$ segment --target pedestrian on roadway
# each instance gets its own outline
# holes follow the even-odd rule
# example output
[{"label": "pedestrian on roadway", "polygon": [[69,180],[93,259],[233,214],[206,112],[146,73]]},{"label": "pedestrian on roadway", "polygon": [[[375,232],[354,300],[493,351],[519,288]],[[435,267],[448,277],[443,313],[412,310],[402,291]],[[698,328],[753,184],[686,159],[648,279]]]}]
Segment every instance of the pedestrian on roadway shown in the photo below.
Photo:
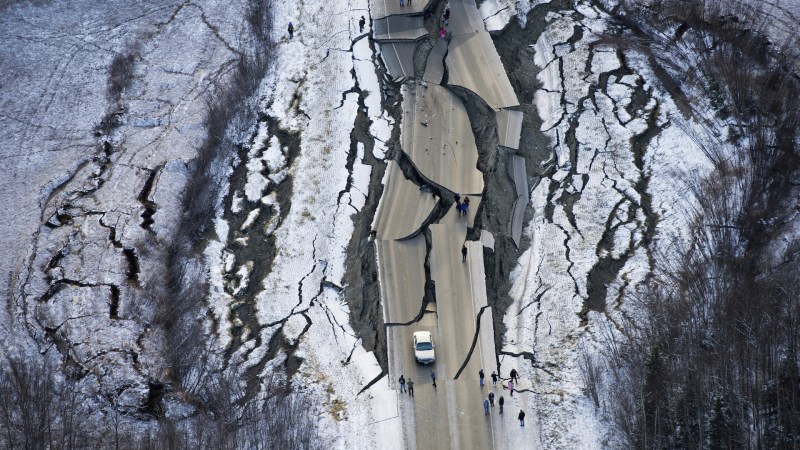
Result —
[{"label": "pedestrian on roadway", "polygon": [[461,197],[459,193],[455,193],[454,196],[455,200],[457,205],[460,205],[461,201]]},{"label": "pedestrian on roadway", "polygon": [[361,16],[359,22],[359,24],[360,32],[364,33],[363,32],[366,21],[364,16]]},{"label": "pedestrian on roadway", "polygon": [[488,397],[491,407],[494,407],[495,405],[494,398],[495,400],[495,394],[492,392],[491,391],[488,395]]},{"label": "pedestrian on roadway", "polygon": [[470,201],[470,200],[468,196],[465,196],[463,203],[464,205],[463,210],[464,208],[464,213],[466,216]]},{"label": "pedestrian on roadway", "polygon": [[406,389],[406,381],[402,373],[399,379],[400,391],[401,393],[405,393]]},{"label": "pedestrian on roadway", "polygon": [[479,370],[479,374],[480,386],[483,387],[484,385],[484,377],[485,379],[484,370],[482,369]]},{"label": "pedestrian on roadway", "polygon": [[519,414],[518,415],[518,419],[520,422],[520,426],[523,427],[524,427],[525,423],[524,424],[525,414],[523,410],[520,410]]},{"label": "pedestrian on roadway", "polygon": [[500,395],[498,403],[499,405],[499,413],[502,414],[503,414],[504,401],[504,397]]},{"label": "pedestrian on roadway", "polygon": [[404,7],[405,6],[404,4],[404,0],[399,0],[400,6],[400,7]]},{"label": "pedestrian on roadway", "polygon": [[442,39],[446,37],[447,33],[446,29],[443,27],[441,27],[439,31],[439,35]]},{"label": "pedestrian on roadway", "polygon": [[494,370],[490,376],[491,376],[493,385],[497,385],[496,384],[498,377]]},{"label": "pedestrian on roadway", "polygon": [[510,373],[511,381],[512,379],[514,383],[518,383],[518,378],[517,380],[518,375],[517,371],[514,369],[512,369]]},{"label": "pedestrian on roadway", "polygon": [[411,7],[412,5],[412,0],[408,0],[408,6]]},{"label": "pedestrian on roadway", "polygon": [[489,402],[488,398],[486,399],[485,399],[483,403],[485,415],[488,415],[489,413]]},{"label": "pedestrian on roadway", "polygon": [[513,397],[514,388],[514,384],[512,380],[509,380],[507,384],[507,386],[510,392],[510,396]]},{"label": "pedestrian on roadway", "polygon": [[435,388],[437,387],[436,382],[436,375],[435,371],[431,370],[430,377],[431,375],[432,383],[433,387]]},{"label": "pedestrian on roadway", "polygon": [[291,39],[293,38],[294,28],[293,23],[291,22],[289,22],[288,26],[288,30],[289,38]]},{"label": "pedestrian on roadway", "polygon": [[461,251],[462,257],[462,262],[465,262],[467,258],[467,249],[465,244],[463,244],[462,247]]},{"label": "pedestrian on roadway", "polygon": [[410,378],[409,378],[407,383],[408,387],[408,392],[409,396],[413,397],[414,395],[414,383],[412,379]]}]

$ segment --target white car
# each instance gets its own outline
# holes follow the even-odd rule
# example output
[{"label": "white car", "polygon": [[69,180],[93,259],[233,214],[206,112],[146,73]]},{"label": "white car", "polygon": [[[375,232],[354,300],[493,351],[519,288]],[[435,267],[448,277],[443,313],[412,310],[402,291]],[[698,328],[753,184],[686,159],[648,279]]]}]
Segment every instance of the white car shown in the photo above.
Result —
[{"label": "white car", "polygon": [[431,337],[431,333],[427,331],[418,331],[413,334],[413,344],[416,361],[421,364],[428,364],[433,363],[435,359],[434,348]]}]

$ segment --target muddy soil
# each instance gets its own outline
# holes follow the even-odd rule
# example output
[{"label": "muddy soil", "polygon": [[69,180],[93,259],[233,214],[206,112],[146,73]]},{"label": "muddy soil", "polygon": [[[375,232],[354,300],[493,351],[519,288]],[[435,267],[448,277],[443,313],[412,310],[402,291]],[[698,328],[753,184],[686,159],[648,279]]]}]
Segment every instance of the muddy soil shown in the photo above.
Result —
[{"label": "muddy soil", "polygon": [[[475,222],[474,238],[481,227],[489,231],[495,236],[495,249],[484,249],[484,259],[488,303],[493,309],[496,352],[500,356],[504,336],[506,331],[503,319],[512,300],[508,295],[510,288],[509,274],[516,264],[520,254],[530,245],[524,237],[518,249],[511,238],[509,225],[516,192],[508,173],[509,157],[515,154],[524,157],[528,179],[528,185],[531,190],[555,168],[547,162],[554,160],[550,142],[540,131],[542,122],[533,103],[534,92],[541,86],[536,77],[540,69],[534,65],[533,50],[528,46],[534,44],[546,27],[544,19],[549,11],[570,8],[570,3],[561,1],[535,7],[528,13],[527,26],[522,29],[514,18],[504,30],[491,36],[520,102],[519,110],[524,112],[519,151],[497,146],[497,136],[494,115],[475,107],[474,102],[466,102],[479,150],[479,168],[484,174],[485,189]],[[530,222],[534,212],[529,203],[524,214],[524,223]]]},{"label": "muddy soil", "polygon": [[[362,340],[362,345],[369,351],[373,351],[383,371],[388,373],[388,362],[386,336],[378,275],[376,248],[371,232],[371,227],[383,190],[382,182],[386,168],[386,161],[393,159],[398,152],[402,114],[400,90],[400,84],[392,83],[381,60],[377,58],[376,63],[379,80],[381,84],[382,106],[394,119],[395,125],[390,138],[386,143],[386,160],[378,160],[372,155],[376,141],[369,131],[371,123],[364,104],[365,94],[357,85],[354,90],[359,93],[359,108],[351,135],[351,154],[355,153],[359,142],[364,145],[364,163],[372,167],[365,206],[354,217],[354,233],[348,245],[344,283],[344,296],[350,308],[350,324],[355,332]],[[370,46],[375,50],[374,43],[370,41]]]}]

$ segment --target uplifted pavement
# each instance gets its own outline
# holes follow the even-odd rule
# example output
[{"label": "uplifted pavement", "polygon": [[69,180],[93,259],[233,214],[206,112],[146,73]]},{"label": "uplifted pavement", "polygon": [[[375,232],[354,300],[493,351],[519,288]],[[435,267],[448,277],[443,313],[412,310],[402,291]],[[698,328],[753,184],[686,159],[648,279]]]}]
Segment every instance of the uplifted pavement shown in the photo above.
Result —
[{"label": "uplifted pavement", "polygon": [[[407,401],[401,398],[400,409],[408,435],[407,443],[418,449],[462,448],[467,449],[505,448],[509,446],[507,426],[515,423],[514,418],[498,416],[496,406],[488,416],[483,413],[483,401],[491,390],[498,400],[504,393],[500,385],[491,386],[490,374],[497,366],[491,308],[487,304],[482,241],[466,241],[468,227],[473,226],[483,190],[483,174],[477,170],[478,152],[468,114],[459,97],[449,88],[438,85],[447,71],[449,86],[461,86],[478,95],[496,111],[504,129],[499,132],[500,145],[518,148],[522,113],[503,109],[518,106],[518,101],[474,2],[453,0],[447,39],[438,39],[429,55],[423,81],[407,81],[402,85],[403,109],[401,148],[413,166],[404,169],[415,170],[422,181],[471,198],[467,215],[460,215],[453,206],[441,219],[431,224],[426,212],[434,208],[432,197],[399,175],[399,166],[391,162],[385,183],[386,187],[376,219],[376,230],[381,290],[389,344],[389,367],[393,384],[401,374],[415,382],[415,399]],[[436,363],[431,366],[418,365],[413,356],[412,333],[418,330],[431,331],[436,345]],[[409,73],[403,66],[413,66],[413,55],[406,55],[406,62],[396,55],[383,56],[393,76]],[[396,241],[424,222],[428,232],[406,240]],[[478,372],[482,368],[486,376],[484,387],[478,383]],[[428,292],[430,303],[424,301],[426,281],[433,290]],[[452,204],[452,199],[441,199],[438,208]],[[431,370],[437,372],[437,388],[431,382]],[[467,248],[467,258],[462,262],[462,246]]]},{"label": "uplifted pavement", "polygon": [[465,107],[456,95],[444,87],[433,84],[404,84],[402,90],[404,116],[401,141],[403,149],[409,156],[420,173],[430,180],[454,192],[469,194],[480,194],[483,189],[483,174],[477,170],[478,153],[468,116]]}]

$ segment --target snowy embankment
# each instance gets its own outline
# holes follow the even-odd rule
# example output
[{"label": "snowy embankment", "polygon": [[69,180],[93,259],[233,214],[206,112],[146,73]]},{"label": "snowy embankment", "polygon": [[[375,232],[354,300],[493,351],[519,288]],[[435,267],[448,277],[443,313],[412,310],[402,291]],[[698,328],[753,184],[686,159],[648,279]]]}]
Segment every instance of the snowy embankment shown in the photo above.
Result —
[{"label": "snowy embankment", "polygon": [[524,233],[530,243],[512,274],[513,286],[509,295],[515,300],[504,318],[508,329],[502,350],[512,354],[528,353],[536,359],[533,365],[521,359],[515,363],[530,381],[540,422],[542,442],[548,448],[595,448],[614,445],[610,425],[602,423],[602,409],[594,404],[588,393],[581,359],[595,355],[637,321],[637,306],[623,301],[653,269],[654,253],[668,251],[670,245],[680,245],[689,220],[685,208],[691,205],[676,175],[693,172],[702,174],[711,167],[689,134],[692,122],[683,118],[672,99],[660,91],[645,61],[622,53],[598,40],[609,24],[604,14],[586,2],[577,3],[575,9],[548,14],[546,27],[533,48],[542,86],[534,100],[553,152],[553,170],[532,190],[531,203],[534,214]]},{"label": "snowy embankment", "polygon": [[13,301],[0,317],[4,356],[39,363],[43,354],[75,371],[87,396],[113,392],[118,409],[135,414],[142,410],[152,387],[161,385],[166,377],[162,333],[150,323],[158,321],[149,295],[142,287],[162,266],[157,255],[143,255],[148,241],[169,241],[180,212],[180,200],[191,161],[205,137],[204,116],[209,86],[226,80],[224,68],[238,57],[228,43],[241,34],[238,18],[244,16],[245,4],[209,1],[189,4],[165,1],[147,3],[78,1],[65,3],[6,2],[0,14],[0,31],[4,44],[0,56],[4,80],[0,88],[0,143],[8,169],[0,179],[5,209],[11,212],[2,219],[4,257],[0,270],[11,278],[2,286],[4,297]]},{"label": "snowy embankment", "polygon": [[[210,1],[193,2],[149,2],[146,6],[124,2],[20,3],[0,6],[0,33],[7,44],[0,52],[4,80],[0,87],[2,157],[11,168],[0,178],[7,214],[2,217],[4,256],[0,269],[11,278],[2,292],[12,301],[0,318],[4,355],[25,360],[44,352],[80,372],[80,390],[93,399],[109,393],[114,407],[93,410],[100,415],[115,408],[139,418],[153,417],[153,408],[172,381],[157,300],[172,302],[147,288],[159,286],[167,257],[152,249],[171,241],[182,214],[181,198],[197,156],[207,137],[206,112],[218,90],[231,84],[230,75],[244,53],[255,50],[248,14],[252,4]],[[191,337],[226,364],[214,369],[246,372],[250,379],[270,378],[273,372],[293,372],[293,388],[310,393],[322,408],[316,412],[325,426],[325,439],[340,448],[376,448],[376,435],[401,442],[393,417],[392,394],[384,379],[358,395],[381,371],[373,354],[365,352],[348,324],[349,312],[341,293],[346,247],[353,233],[352,217],[364,206],[371,168],[363,163],[364,145],[350,141],[360,97],[372,122],[373,154],[382,160],[392,124],[383,114],[372,53],[365,35],[358,34],[358,17],[368,16],[367,1],[275,4],[277,59],[262,88],[261,122],[225,124],[234,140],[238,131],[255,136],[235,158],[215,227],[217,238],[206,250],[212,292],[205,321],[207,336]],[[290,19],[295,25],[295,39],[287,40],[285,28]],[[167,415],[190,413],[189,409],[167,407]]]},{"label": "snowy embankment", "polygon": [[[241,369],[260,367],[259,377],[268,378],[288,357],[280,352],[275,360],[263,364],[270,357],[268,345],[277,335],[294,348],[291,357],[303,358],[302,364],[292,378],[292,387],[311,395],[322,408],[316,412],[323,424],[323,436],[339,448],[379,448],[378,438],[401,442],[393,393],[383,377],[362,394],[362,390],[382,373],[374,354],[365,351],[349,324],[349,309],[343,297],[342,285],[345,269],[345,251],[354,231],[352,217],[365,205],[371,168],[364,163],[364,144],[350,141],[361,93],[365,111],[372,123],[369,133],[376,139],[373,155],[382,160],[392,123],[383,114],[374,58],[365,34],[358,33],[359,16],[368,16],[367,0],[336,3],[324,2],[276,4],[275,20],[279,24],[294,23],[294,37],[289,40],[283,25],[277,30],[278,57],[270,83],[264,87],[262,111],[270,120],[262,121],[246,155],[247,179],[242,189],[230,193],[234,200],[232,207],[234,214],[254,219],[245,221],[241,228],[250,227],[260,214],[272,213],[263,233],[274,238],[275,255],[265,279],[250,279],[247,259],[238,259],[230,249],[235,242],[215,242],[206,253],[219,263],[214,269],[212,308],[220,331],[220,351],[235,349],[230,361]],[[237,291],[248,287],[256,290],[254,322],[243,323],[232,316]],[[288,148],[276,137],[280,133],[293,133],[299,140],[299,154],[290,158]],[[286,180],[291,179],[290,201],[282,203],[276,200]],[[217,227],[219,236],[234,236],[227,221],[219,218]],[[237,280],[235,289],[229,289],[231,277]]]}]

